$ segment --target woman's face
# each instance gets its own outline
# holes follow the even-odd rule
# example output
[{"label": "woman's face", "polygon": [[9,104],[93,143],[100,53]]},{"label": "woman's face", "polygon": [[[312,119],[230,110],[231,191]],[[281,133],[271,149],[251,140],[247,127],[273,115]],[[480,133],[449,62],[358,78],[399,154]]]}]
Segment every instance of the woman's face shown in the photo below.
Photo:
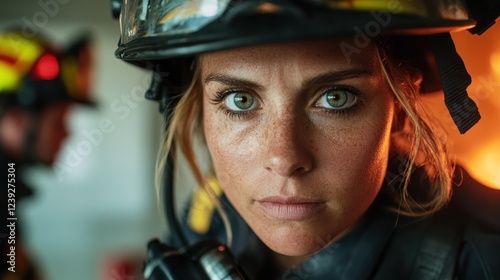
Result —
[{"label": "woman's face", "polygon": [[360,53],[351,55],[348,62],[340,47],[341,40],[266,45],[206,54],[201,57],[201,87],[203,94],[203,122],[206,139],[216,173],[225,194],[243,218],[266,245],[278,253],[290,256],[304,256],[315,252],[353,226],[372,203],[380,188],[385,174],[389,148],[389,140],[394,110],[392,94],[382,74],[375,48],[371,46],[361,49]]}]

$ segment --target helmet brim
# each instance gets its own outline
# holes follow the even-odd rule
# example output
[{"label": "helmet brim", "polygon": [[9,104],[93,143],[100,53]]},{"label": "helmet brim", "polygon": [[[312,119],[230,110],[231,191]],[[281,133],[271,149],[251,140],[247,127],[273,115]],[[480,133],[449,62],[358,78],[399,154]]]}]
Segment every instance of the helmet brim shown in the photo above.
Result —
[{"label": "helmet brim", "polygon": [[[476,23],[474,20],[436,20],[403,14],[390,14],[390,19],[385,22],[376,18],[373,12],[340,11],[336,13],[331,12],[327,15],[311,17],[309,21],[305,22],[284,19],[279,17],[268,17],[254,22],[237,22],[232,24],[231,29],[218,22],[213,23],[198,31],[191,34],[137,38],[126,44],[120,44],[115,53],[117,58],[143,66],[145,61],[150,62],[181,56],[191,56],[203,53],[263,44],[303,40],[309,40],[336,37],[364,36],[370,40],[382,35],[426,35],[464,30],[474,27]],[[351,41],[345,41],[355,47],[360,47]]]}]

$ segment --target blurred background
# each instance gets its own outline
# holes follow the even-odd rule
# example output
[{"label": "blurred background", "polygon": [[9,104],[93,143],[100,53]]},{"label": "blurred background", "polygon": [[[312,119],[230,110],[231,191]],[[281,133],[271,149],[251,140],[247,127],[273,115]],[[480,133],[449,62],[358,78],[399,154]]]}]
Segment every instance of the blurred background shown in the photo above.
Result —
[{"label": "blurred background", "polygon": [[[26,170],[26,178],[35,191],[34,195],[18,204],[18,211],[23,213],[18,220],[25,230],[24,238],[28,252],[33,255],[40,268],[44,279],[57,280],[80,280],[98,279],[115,280],[140,278],[122,270],[123,264],[142,259],[147,241],[154,236],[164,236],[166,230],[157,209],[154,188],[154,165],[159,142],[160,118],[157,105],[140,98],[149,84],[151,74],[116,59],[114,53],[119,37],[118,21],[112,19],[109,0],[19,0],[5,2],[0,11],[0,30],[15,25],[35,33],[42,31],[55,40],[55,45],[64,45],[76,36],[84,32],[90,33],[93,39],[93,66],[91,91],[98,107],[91,109],[80,106],[73,106],[69,117],[70,136],[65,143],[53,169],[39,167]],[[429,95],[425,97],[430,111],[443,125],[439,133],[451,135],[451,147],[459,162],[465,166],[475,179],[487,186],[500,189],[500,35],[500,24],[479,38],[464,32],[454,34],[457,45],[474,80],[469,92],[478,105],[482,116],[481,122],[465,135],[459,134],[445,108],[442,94]],[[90,139],[103,123],[110,129],[103,133],[99,141]],[[91,143],[90,148],[82,152],[83,143]],[[56,4],[47,12],[45,3]]]},{"label": "blurred background", "polygon": [[[72,107],[69,117],[70,134],[61,150],[53,169],[40,167],[25,170],[27,182],[35,194],[17,203],[18,222],[23,228],[24,242],[27,250],[41,269],[43,279],[59,280],[120,279],[140,279],[124,274],[121,264],[134,259],[141,259],[147,241],[152,237],[165,235],[157,210],[153,178],[159,137],[160,119],[157,105],[142,98],[150,80],[150,73],[115,59],[114,54],[119,37],[118,21],[112,18],[109,0],[56,0],[52,1],[22,0],[18,1],[4,1],[0,13],[0,30],[13,26],[22,27],[24,32],[35,34],[41,32],[53,39],[56,46],[65,46],[71,40],[86,32],[90,34],[92,39],[93,70],[91,76],[91,93],[98,106],[93,109],[77,105]],[[96,130],[101,130],[102,136],[98,138]],[[106,133],[101,128],[102,122],[106,128]]]}]

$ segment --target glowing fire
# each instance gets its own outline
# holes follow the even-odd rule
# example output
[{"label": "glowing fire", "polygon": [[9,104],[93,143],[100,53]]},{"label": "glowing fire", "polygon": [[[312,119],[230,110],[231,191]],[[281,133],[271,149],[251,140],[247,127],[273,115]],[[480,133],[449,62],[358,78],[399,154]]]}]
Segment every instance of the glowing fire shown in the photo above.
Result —
[{"label": "glowing fire", "polygon": [[467,32],[461,32],[453,34],[457,50],[461,55],[473,80],[472,84],[468,90],[469,94],[478,106],[482,117],[479,123],[464,135],[459,134],[445,108],[442,95],[431,95],[426,99],[432,107],[433,114],[440,119],[451,138],[452,144],[451,149],[455,153],[457,162],[463,166],[475,180],[482,184],[500,190],[500,35],[500,24],[496,24],[482,36],[472,35]]},{"label": "glowing fire", "polygon": [[471,161],[467,164],[464,162],[462,163],[468,170],[471,176],[481,183],[491,187],[500,189],[500,158],[499,154],[500,148],[500,139],[497,141],[483,145],[472,155],[465,159]]},{"label": "glowing fire", "polygon": [[491,55],[491,62],[492,70],[495,72],[493,73],[496,77],[500,77],[500,50],[495,52]]}]

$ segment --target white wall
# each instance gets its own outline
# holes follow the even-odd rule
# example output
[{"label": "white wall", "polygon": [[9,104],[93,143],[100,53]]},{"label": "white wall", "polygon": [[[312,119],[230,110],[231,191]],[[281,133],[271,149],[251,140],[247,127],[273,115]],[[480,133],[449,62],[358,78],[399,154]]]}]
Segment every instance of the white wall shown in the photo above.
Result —
[{"label": "white wall", "polygon": [[[0,30],[15,23],[24,27],[26,32],[38,32],[42,30],[55,39],[55,44],[63,44],[82,30],[90,30],[95,40],[94,98],[100,105],[95,111],[77,106],[72,112],[69,122],[72,134],[66,143],[56,165],[57,172],[47,168],[39,168],[28,170],[27,175],[36,193],[34,197],[18,206],[19,222],[25,227],[27,247],[37,259],[43,270],[45,279],[58,280],[79,280],[100,279],[107,261],[114,256],[126,255],[141,256],[148,240],[164,232],[156,211],[153,180],[154,168],[160,125],[157,105],[143,99],[134,99],[138,91],[145,91],[150,78],[148,73],[116,59],[114,53],[119,36],[118,22],[112,19],[108,0],[47,0],[33,1],[23,0],[19,1],[5,1],[0,9]],[[98,131],[102,122],[106,131]],[[114,275],[111,270],[103,274]]]}]

